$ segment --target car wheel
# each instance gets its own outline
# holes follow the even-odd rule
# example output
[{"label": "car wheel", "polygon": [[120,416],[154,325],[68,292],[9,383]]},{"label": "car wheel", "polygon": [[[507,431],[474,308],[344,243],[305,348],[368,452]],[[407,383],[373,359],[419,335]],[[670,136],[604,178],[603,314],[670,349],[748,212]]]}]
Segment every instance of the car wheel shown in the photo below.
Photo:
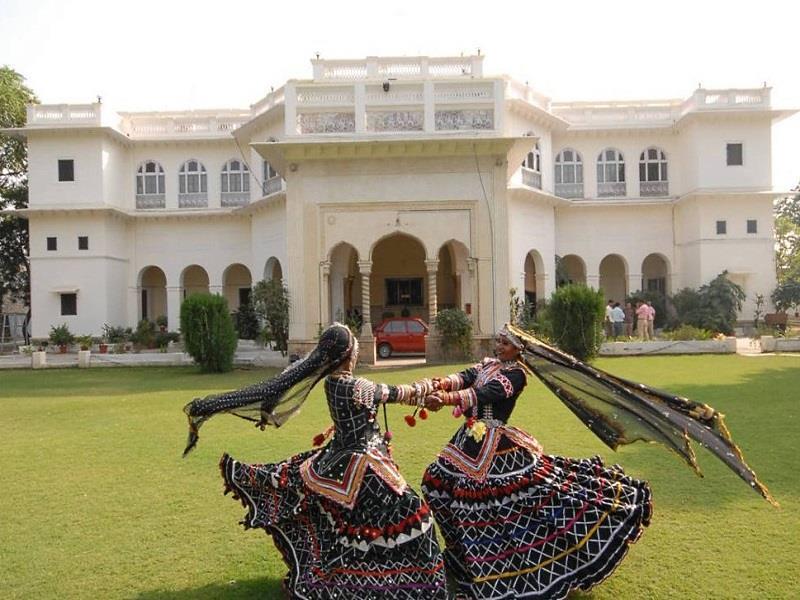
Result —
[{"label": "car wheel", "polygon": [[378,355],[382,358],[388,358],[392,355],[392,350],[391,346],[387,343],[382,343],[377,347]]}]

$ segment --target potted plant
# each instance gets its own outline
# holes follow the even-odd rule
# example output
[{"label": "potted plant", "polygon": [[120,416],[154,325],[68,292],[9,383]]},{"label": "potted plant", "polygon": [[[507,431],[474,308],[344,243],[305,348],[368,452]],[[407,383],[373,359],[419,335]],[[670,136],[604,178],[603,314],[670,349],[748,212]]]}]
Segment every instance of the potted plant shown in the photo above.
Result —
[{"label": "potted plant", "polygon": [[[127,332],[125,328],[120,326],[112,326],[108,324],[103,324],[103,339],[105,343],[104,345],[107,352],[109,346],[112,346],[114,352],[124,352],[127,339]],[[100,351],[103,352],[102,344]]]},{"label": "potted plant", "polygon": [[92,347],[93,341],[93,337],[90,335],[84,335],[82,336],[78,336],[76,339],[81,351],[90,351]]},{"label": "potted plant", "polygon": [[70,331],[67,324],[63,323],[62,325],[56,326],[51,326],[51,330],[49,338],[53,344],[59,347],[60,353],[66,353],[68,346],[74,342],[75,337]]},{"label": "potted plant", "polygon": [[159,315],[156,319],[156,324],[158,327],[160,332],[167,332],[168,320],[165,315]]}]

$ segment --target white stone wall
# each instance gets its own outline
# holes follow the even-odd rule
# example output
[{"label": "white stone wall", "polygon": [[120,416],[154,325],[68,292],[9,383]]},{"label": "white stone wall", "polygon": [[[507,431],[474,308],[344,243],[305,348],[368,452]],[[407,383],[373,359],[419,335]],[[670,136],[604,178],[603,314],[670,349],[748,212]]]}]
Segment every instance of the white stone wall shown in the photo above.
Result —
[{"label": "white stone wall", "polygon": [[[65,132],[33,132],[28,135],[29,185],[30,207],[62,205],[67,208],[82,205],[100,205],[103,201],[103,176],[101,156],[102,139],[100,134],[95,133],[63,131]],[[74,159],[74,182],[58,182],[58,159]]]}]

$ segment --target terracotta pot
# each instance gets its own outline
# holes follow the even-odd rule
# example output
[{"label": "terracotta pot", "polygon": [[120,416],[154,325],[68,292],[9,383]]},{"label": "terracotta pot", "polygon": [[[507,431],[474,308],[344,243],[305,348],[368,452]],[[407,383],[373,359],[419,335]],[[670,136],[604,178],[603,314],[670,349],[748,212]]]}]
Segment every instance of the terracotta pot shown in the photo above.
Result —
[{"label": "terracotta pot", "polygon": [[63,344],[61,345],[59,345],[59,351],[62,355],[63,354],[67,352],[67,345]]}]

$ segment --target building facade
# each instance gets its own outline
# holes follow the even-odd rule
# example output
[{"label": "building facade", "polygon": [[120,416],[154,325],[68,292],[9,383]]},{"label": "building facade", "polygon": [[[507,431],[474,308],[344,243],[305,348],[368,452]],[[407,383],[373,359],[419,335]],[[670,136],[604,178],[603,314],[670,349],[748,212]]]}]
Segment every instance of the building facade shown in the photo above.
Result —
[{"label": "building facade", "polygon": [[695,91],[688,99],[630,102],[557,102],[508,77],[483,75],[483,56],[312,60],[312,79],[291,80],[245,110],[117,113],[100,104],[31,106],[26,128],[6,132],[27,137],[31,203],[25,213],[30,223],[33,336],[46,337],[52,324],[67,323],[73,332],[99,334],[103,323],[132,326],[140,319],[166,315],[171,329],[178,328],[180,303],[186,295],[202,290],[225,295],[233,311],[247,298],[251,284],[263,278],[282,277],[291,293],[291,347],[307,349],[321,325],[361,312],[366,325],[405,311],[430,321],[443,306],[464,308],[480,335],[489,335],[508,318],[510,288],[532,300],[547,298],[557,285],[556,256],[561,257],[560,278],[603,289],[606,298],[618,300],[639,289],[675,290],[703,285],[725,269],[748,293],[740,318],[751,320],[756,293],[768,297],[775,285],[771,166],[771,125],[792,112],[772,110],[769,88]]}]

